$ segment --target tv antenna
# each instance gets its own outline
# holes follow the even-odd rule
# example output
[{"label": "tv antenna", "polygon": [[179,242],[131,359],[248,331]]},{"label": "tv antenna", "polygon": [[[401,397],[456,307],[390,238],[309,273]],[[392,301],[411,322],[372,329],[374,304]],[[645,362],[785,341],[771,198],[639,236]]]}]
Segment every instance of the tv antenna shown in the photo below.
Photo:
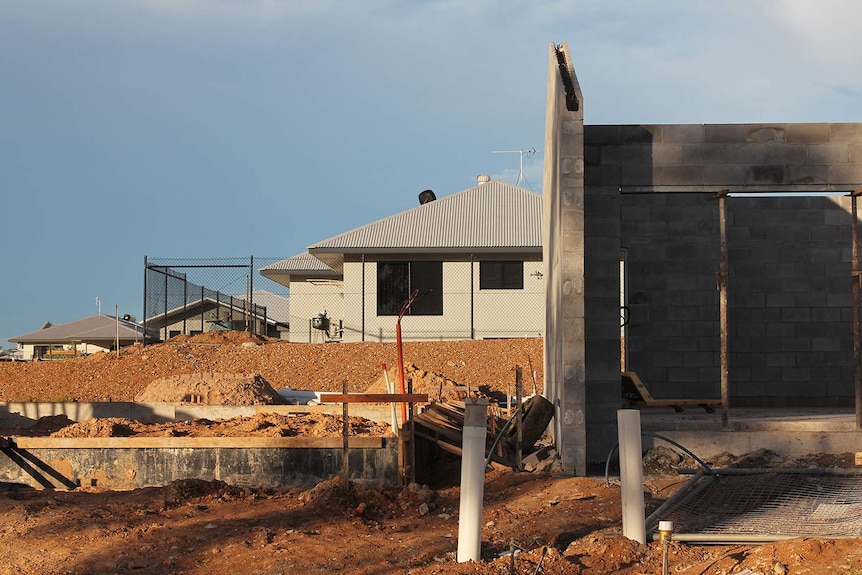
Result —
[{"label": "tv antenna", "polygon": [[101,304],[100,300],[99,295],[96,295],[95,300],[95,304],[97,308],[99,316],[100,314],[101,316]]},{"label": "tv antenna", "polygon": [[527,158],[532,157],[536,152],[535,148],[529,148],[531,149],[510,150],[494,151],[491,153],[518,153],[520,156],[518,180],[515,185],[519,185],[523,181],[527,181],[528,188],[532,189],[524,174],[523,162],[525,154]]}]

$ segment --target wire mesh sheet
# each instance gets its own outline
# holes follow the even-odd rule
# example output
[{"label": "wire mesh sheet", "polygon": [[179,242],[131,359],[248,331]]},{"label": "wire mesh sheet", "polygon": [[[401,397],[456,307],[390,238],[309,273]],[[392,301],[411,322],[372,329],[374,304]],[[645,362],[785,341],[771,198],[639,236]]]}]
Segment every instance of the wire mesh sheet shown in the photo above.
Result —
[{"label": "wire mesh sheet", "polygon": [[691,534],[808,536],[831,537],[862,537],[862,476],[831,473],[827,471],[794,470],[762,472],[758,470],[747,473],[737,470],[733,475],[706,476],[692,487],[691,492],[662,514],[662,519],[673,521],[675,532]]}]

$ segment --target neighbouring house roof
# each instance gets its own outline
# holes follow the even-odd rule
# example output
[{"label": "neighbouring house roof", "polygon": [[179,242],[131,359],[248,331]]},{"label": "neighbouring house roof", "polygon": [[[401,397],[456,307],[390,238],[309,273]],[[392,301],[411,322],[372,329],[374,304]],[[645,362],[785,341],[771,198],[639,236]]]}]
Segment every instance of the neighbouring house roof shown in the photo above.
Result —
[{"label": "neighbouring house roof", "polygon": [[[245,312],[250,310],[244,295],[240,296],[226,294],[222,294],[221,298],[207,296],[187,302],[183,305],[153,314],[146,321],[159,320],[160,324],[165,324],[165,318],[181,317],[204,304],[216,307],[230,308],[235,311]],[[255,290],[253,294],[254,314],[257,319],[263,319],[262,308],[266,308],[266,321],[270,324],[282,323],[289,324],[289,297],[280,295],[264,290]]]},{"label": "neighbouring house roof", "polygon": [[[441,199],[429,202],[316,243],[308,247],[308,252],[279,262],[261,272],[266,277],[280,276],[281,283],[285,283],[284,276],[294,275],[312,277],[304,267],[317,266],[321,273],[331,269],[339,277],[343,270],[344,254],[475,253],[542,253],[542,195],[501,181],[488,181]],[[290,265],[296,265],[298,269],[291,269]],[[273,266],[279,266],[277,273]]]},{"label": "neighbouring house roof", "polygon": [[260,271],[261,275],[284,285],[289,285],[292,277],[328,279],[340,278],[341,274],[334,270],[319,259],[308,253],[302,253],[279,261],[264,267]]},{"label": "neighbouring house roof", "polygon": [[500,181],[489,181],[445,197],[438,199],[318,242],[308,247],[308,253],[299,254],[262,268],[261,275],[288,286],[292,278],[341,278],[345,254],[472,253],[542,253],[542,197],[538,193]]},{"label": "neighbouring house roof", "polygon": [[290,317],[289,296],[284,296],[265,290],[255,290],[253,293],[253,303],[257,306],[262,306],[266,308],[267,319],[268,323],[277,323],[288,324]]},{"label": "neighbouring house roof", "polygon": [[143,340],[144,330],[142,326],[120,318],[119,320],[114,316],[100,314],[71,322],[60,324],[51,324],[47,322],[43,328],[34,332],[11,338],[7,341],[25,344],[64,344],[89,343],[103,347],[109,347],[116,339],[119,333],[120,345],[132,343]]},{"label": "neighbouring house roof", "polygon": [[446,197],[420,205],[408,210],[321,241],[309,247],[309,252],[318,257],[325,252],[356,253],[368,253],[372,251],[456,251],[542,250],[542,200],[540,194],[501,181],[489,181]]}]

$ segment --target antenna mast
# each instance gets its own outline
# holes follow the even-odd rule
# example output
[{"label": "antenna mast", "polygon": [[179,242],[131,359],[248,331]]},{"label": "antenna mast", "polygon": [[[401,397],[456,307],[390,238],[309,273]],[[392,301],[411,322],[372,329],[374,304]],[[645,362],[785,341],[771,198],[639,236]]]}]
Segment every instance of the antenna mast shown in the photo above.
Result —
[{"label": "antenna mast", "polygon": [[520,185],[521,181],[526,181],[524,173],[523,164],[523,160],[525,155],[529,158],[533,156],[536,152],[535,148],[531,148],[528,150],[523,149],[517,150],[510,150],[494,151],[491,153],[518,153],[520,156],[519,173],[516,185]]}]

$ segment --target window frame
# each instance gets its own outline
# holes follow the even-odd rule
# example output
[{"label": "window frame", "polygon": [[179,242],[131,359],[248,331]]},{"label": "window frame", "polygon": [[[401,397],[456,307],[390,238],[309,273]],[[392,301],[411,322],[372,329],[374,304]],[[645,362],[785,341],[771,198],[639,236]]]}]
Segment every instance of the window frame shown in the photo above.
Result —
[{"label": "window frame", "polygon": [[443,316],[443,297],[442,293],[443,277],[443,261],[411,261],[399,260],[377,262],[376,278],[377,282],[377,317],[397,317],[403,305],[415,289],[419,289],[419,295],[405,314],[416,316]]},{"label": "window frame", "polygon": [[524,290],[524,260],[484,260],[479,262],[479,290]]}]

